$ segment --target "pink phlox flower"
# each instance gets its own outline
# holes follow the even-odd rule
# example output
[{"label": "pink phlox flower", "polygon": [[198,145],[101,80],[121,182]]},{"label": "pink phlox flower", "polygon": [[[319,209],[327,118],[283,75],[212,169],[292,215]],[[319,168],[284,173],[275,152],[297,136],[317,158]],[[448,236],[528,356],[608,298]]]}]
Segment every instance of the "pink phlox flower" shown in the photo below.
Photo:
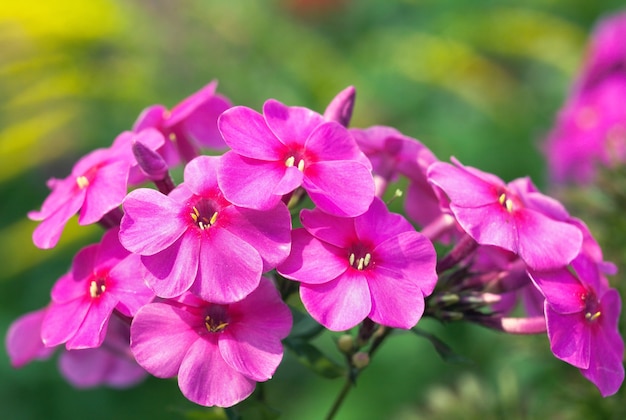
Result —
[{"label": "pink phlox flower", "polygon": [[147,305],[138,312],[131,325],[131,348],[139,364],[154,376],[166,378],[178,375],[178,384],[184,396],[199,405],[229,407],[245,399],[253,392],[256,382],[266,381],[271,378],[282,359],[283,351],[281,340],[288,335],[292,324],[291,312],[281,299],[273,284],[264,277],[256,289],[240,301],[226,305],[205,302],[192,295],[186,295],[177,301],[165,301]]},{"label": "pink phlox flower", "polygon": [[618,329],[618,322],[621,309],[621,301],[618,291],[610,288],[598,269],[598,265],[586,256],[581,254],[571,264],[572,271],[566,268],[545,272],[531,272],[532,279],[546,298],[545,311],[548,335],[552,351],[556,357],[578,368],[585,377],[597,386],[603,396],[612,395],[618,391],[624,379],[623,355],[624,351],[624,344]]},{"label": "pink phlox flower", "polygon": [[292,232],[292,253],[277,269],[281,275],[300,282],[300,294],[303,304],[312,317],[330,330],[338,331],[350,329],[368,317],[375,322],[387,326],[408,329],[413,327],[420,319],[424,310],[424,297],[432,293],[438,278],[435,272],[436,256],[432,243],[417,231],[399,214],[390,213],[382,201],[376,197],[367,212],[355,218],[342,218],[326,214],[318,209],[301,211],[301,221],[304,228],[296,229]]},{"label": "pink phlox flower", "polygon": [[621,75],[613,75],[604,80],[592,89],[584,91],[570,99],[559,113],[554,127],[548,135],[544,146],[544,150],[549,162],[550,173],[554,182],[559,183],[573,182],[586,185],[594,180],[597,166],[612,167],[626,162],[626,108],[623,104],[626,93],[626,71]]},{"label": "pink phlox flower", "polygon": [[574,225],[567,222],[568,216],[564,208],[557,201],[538,192],[528,179],[519,179],[507,184],[497,177],[474,168],[464,166],[453,157],[454,165],[438,161],[429,167],[428,174],[429,181],[444,191],[450,199],[450,209],[463,229],[479,244],[497,246],[518,254],[530,268],[537,270],[545,270],[566,266],[580,251],[582,244],[582,232]]},{"label": "pink phlox flower", "polygon": [[232,106],[230,100],[224,96],[216,93],[217,81],[213,81],[183,100],[168,111],[166,107],[159,105],[154,105],[147,108],[141,113],[133,127],[133,131],[140,132],[144,129],[150,127],[157,129],[169,140],[160,152],[171,166],[177,164],[180,160],[189,161],[200,154],[198,148],[224,149],[226,146],[217,128],[217,119],[221,113]]},{"label": "pink phlox flower", "polygon": [[54,346],[65,343],[67,349],[93,348],[102,345],[111,315],[115,309],[123,316],[132,317],[139,308],[153,299],[154,295],[144,283],[140,275],[141,264],[139,256],[131,254],[120,245],[118,238],[118,229],[110,229],[103,237],[101,242],[81,249],[74,258],[71,270],[56,282],[51,292],[52,300],[46,311],[41,330],[42,340],[46,346]]},{"label": "pink phlox flower", "polygon": [[166,196],[152,189],[138,189],[131,192],[125,200],[123,206],[125,213],[121,223],[120,240],[127,249],[142,256],[146,281],[159,297],[170,298],[178,296],[189,290],[211,302],[227,303],[241,299],[256,288],[262,273],[270,270],[287,257],[290,249],[291,218],[286,206],[281,202],[270,209],[263,211],[241,208],[233,205],[224,198],[217,183],[216,170],[219,161],[218,157],[200,156],[187,164],[184,171],[184,182]]},{"label": "pink phlox flower", "polygon": [[360,150],[348,130],[337,122],[325,120],[320,114],[303,107],[288,107],[275,100],[267,100],[264,105],[262,115],[247,107],[234,107],[223,113],[217,123],[226,143],[232,150],[224,154],[218,172],[218,180],[226,198],[237,206],[261,209],[272,207],[285,195],[290,193],[300,186],[306,191],[313,202],[323,211],[340,216],[356,216],[366,211],[374,196],[374,185],[369,160]]}]

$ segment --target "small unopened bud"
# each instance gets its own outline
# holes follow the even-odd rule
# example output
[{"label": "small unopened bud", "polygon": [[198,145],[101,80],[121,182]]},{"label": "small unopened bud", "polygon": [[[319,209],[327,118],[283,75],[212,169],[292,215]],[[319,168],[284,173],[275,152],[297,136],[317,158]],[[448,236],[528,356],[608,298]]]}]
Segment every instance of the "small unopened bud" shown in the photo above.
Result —
[{"label": "small unopened bud", "polygon": [[354,86],[349,86],[336,95],[324,112],[324,117],[326,120],[338,122],[346,128],[349,124],[352,116],[356,93]]},{"label": "small unopened bud", "polygon": [[364,352],[356,352],[352,357],[352,365],[358,369],[362,369],[369,365],[370,359],[368,353]]},{"label": "small unopened bud", "polygon": [[132,146],[132,150],[135,157],[142,172],[152,180],[155,181],[164,179],[168,173],[168,168],[166,163],[162,157],[157,153],[149,148],[139,141],[135,140]]},{"label": "small unopened bud", "polygon": [[351,335],[345,334],[341,336],[340,336],[337,342],[337,346],[340,351],[345,354],[351,354],[354,349],[354,339]]}]

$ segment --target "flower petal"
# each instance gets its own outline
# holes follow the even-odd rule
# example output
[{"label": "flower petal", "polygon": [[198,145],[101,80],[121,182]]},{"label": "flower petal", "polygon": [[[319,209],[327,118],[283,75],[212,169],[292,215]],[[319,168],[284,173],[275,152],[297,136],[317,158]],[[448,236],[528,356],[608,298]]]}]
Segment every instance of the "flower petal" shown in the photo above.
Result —
[{"label": "flower petal", "polygon": [[289,107],[273,99],[265,101],[263,108],[263,115],[268,126],[278,139],[286,146],[304,146],[307,139],[315,127],[325,122],[321,115],[307,108],[294,106]]},{"label": "flower petal", "polygon": [[285,147],[274,134],[267,125],[265,120],[261,114],[249,108],[241,106],[236,106],[225,111],[218,119],[218,126],[226,143],[232,150],[236,154],[250,158],[268,161],[274,161],[282,159]]},{"label": "flower petal", "polygon": [[344,331],[356,326],[368,316],[372,307],[370,292],[365,277],[356,270],[350,269],[334,280],[323,284],[308,284],[304,283],[300,285],[300,294],[303,304],[312,317],[331,331]]},{"label": "flower petal", "polygon": [[591,341],[591,333],[584,316],[581,312],[570,314],[560,314],[556,312],[546,302],[545,307],[547,330],[550,341],[551,350],[556,357],[578,368],[587,369],[590,363]]}]

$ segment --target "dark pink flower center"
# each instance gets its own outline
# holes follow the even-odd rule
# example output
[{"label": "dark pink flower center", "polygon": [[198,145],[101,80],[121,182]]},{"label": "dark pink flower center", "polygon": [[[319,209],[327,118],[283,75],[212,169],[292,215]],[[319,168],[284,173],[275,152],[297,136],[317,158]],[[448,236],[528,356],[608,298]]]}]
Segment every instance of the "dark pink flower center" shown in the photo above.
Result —
[{"label": "dark pink flower center", "polygon": [[582,296],[582,300],[584,301],[585,305],[584,313],[585,315],[585,319],[590,323],[596,322],[600,318],[601,314],[600,302],[598,301],[597,297],[593,291],[589,290],[586,294]]},{"label": "dark pink flower center", "polygon": [[216,223],[218,215],[217,207],[213,201],[208,199],[200,199],[191,208],[189,214],[193,222],[196,226],[202,230],[204,230],[210,227]]},{"label": "dark pink flower center", "polygon": [[350,266],[360,271],[364,270],[369,267],[373,265],[372,256],[368,246],[367,247],[362,244],[357,244],[351,248],[348,258]]},{"label": "dark pink flower center", "polygon": [[223,332],[226,328],[230,322],[230,318],[227,311],[228,307],[227,305],[219,305],[215,304],[208,307],[205,313],[204,320],[205,326],[208,332],[212,333],[216,333]]},{"label": "dark pink flower center", "polygon": [[106,290],[106,280],[105,276],[97,276],[90,281],[89,286],[89,291],[91,298],[97,298],[101,296]]}]

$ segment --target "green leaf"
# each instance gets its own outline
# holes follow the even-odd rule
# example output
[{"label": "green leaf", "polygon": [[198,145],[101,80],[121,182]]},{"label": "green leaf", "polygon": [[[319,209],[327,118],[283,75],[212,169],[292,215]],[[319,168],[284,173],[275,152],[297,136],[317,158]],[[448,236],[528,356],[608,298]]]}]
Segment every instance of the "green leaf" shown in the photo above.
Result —
[{"label": "green leaf", "polygon": [[422,330],[415,327],[410,330],[418,336],[425,338],[430,341],[437,353],[441,356],[444,361],[451,363],[462,363],[464,364],[471,363],[471,360],[454,352],[450,347],[441,340],[432,334],[423,330]]},{"label": "green leaf", "polygon": [[305,340],[309,340],[321,333],[325,328],[316,321],[308,314],[291,307],[290,306],[293,318],[293,326],[289,336],[289,338],[296,338]]},{"label": "green leaf", "polygon": [[345,376],[347,372],[345,367],[340,365],[325,355],[318,349],[303,339],[290,337],[284,340],[284,344],[295,354],[299,362],[306,366],[316,373],[322,376],[330,379]]}]

